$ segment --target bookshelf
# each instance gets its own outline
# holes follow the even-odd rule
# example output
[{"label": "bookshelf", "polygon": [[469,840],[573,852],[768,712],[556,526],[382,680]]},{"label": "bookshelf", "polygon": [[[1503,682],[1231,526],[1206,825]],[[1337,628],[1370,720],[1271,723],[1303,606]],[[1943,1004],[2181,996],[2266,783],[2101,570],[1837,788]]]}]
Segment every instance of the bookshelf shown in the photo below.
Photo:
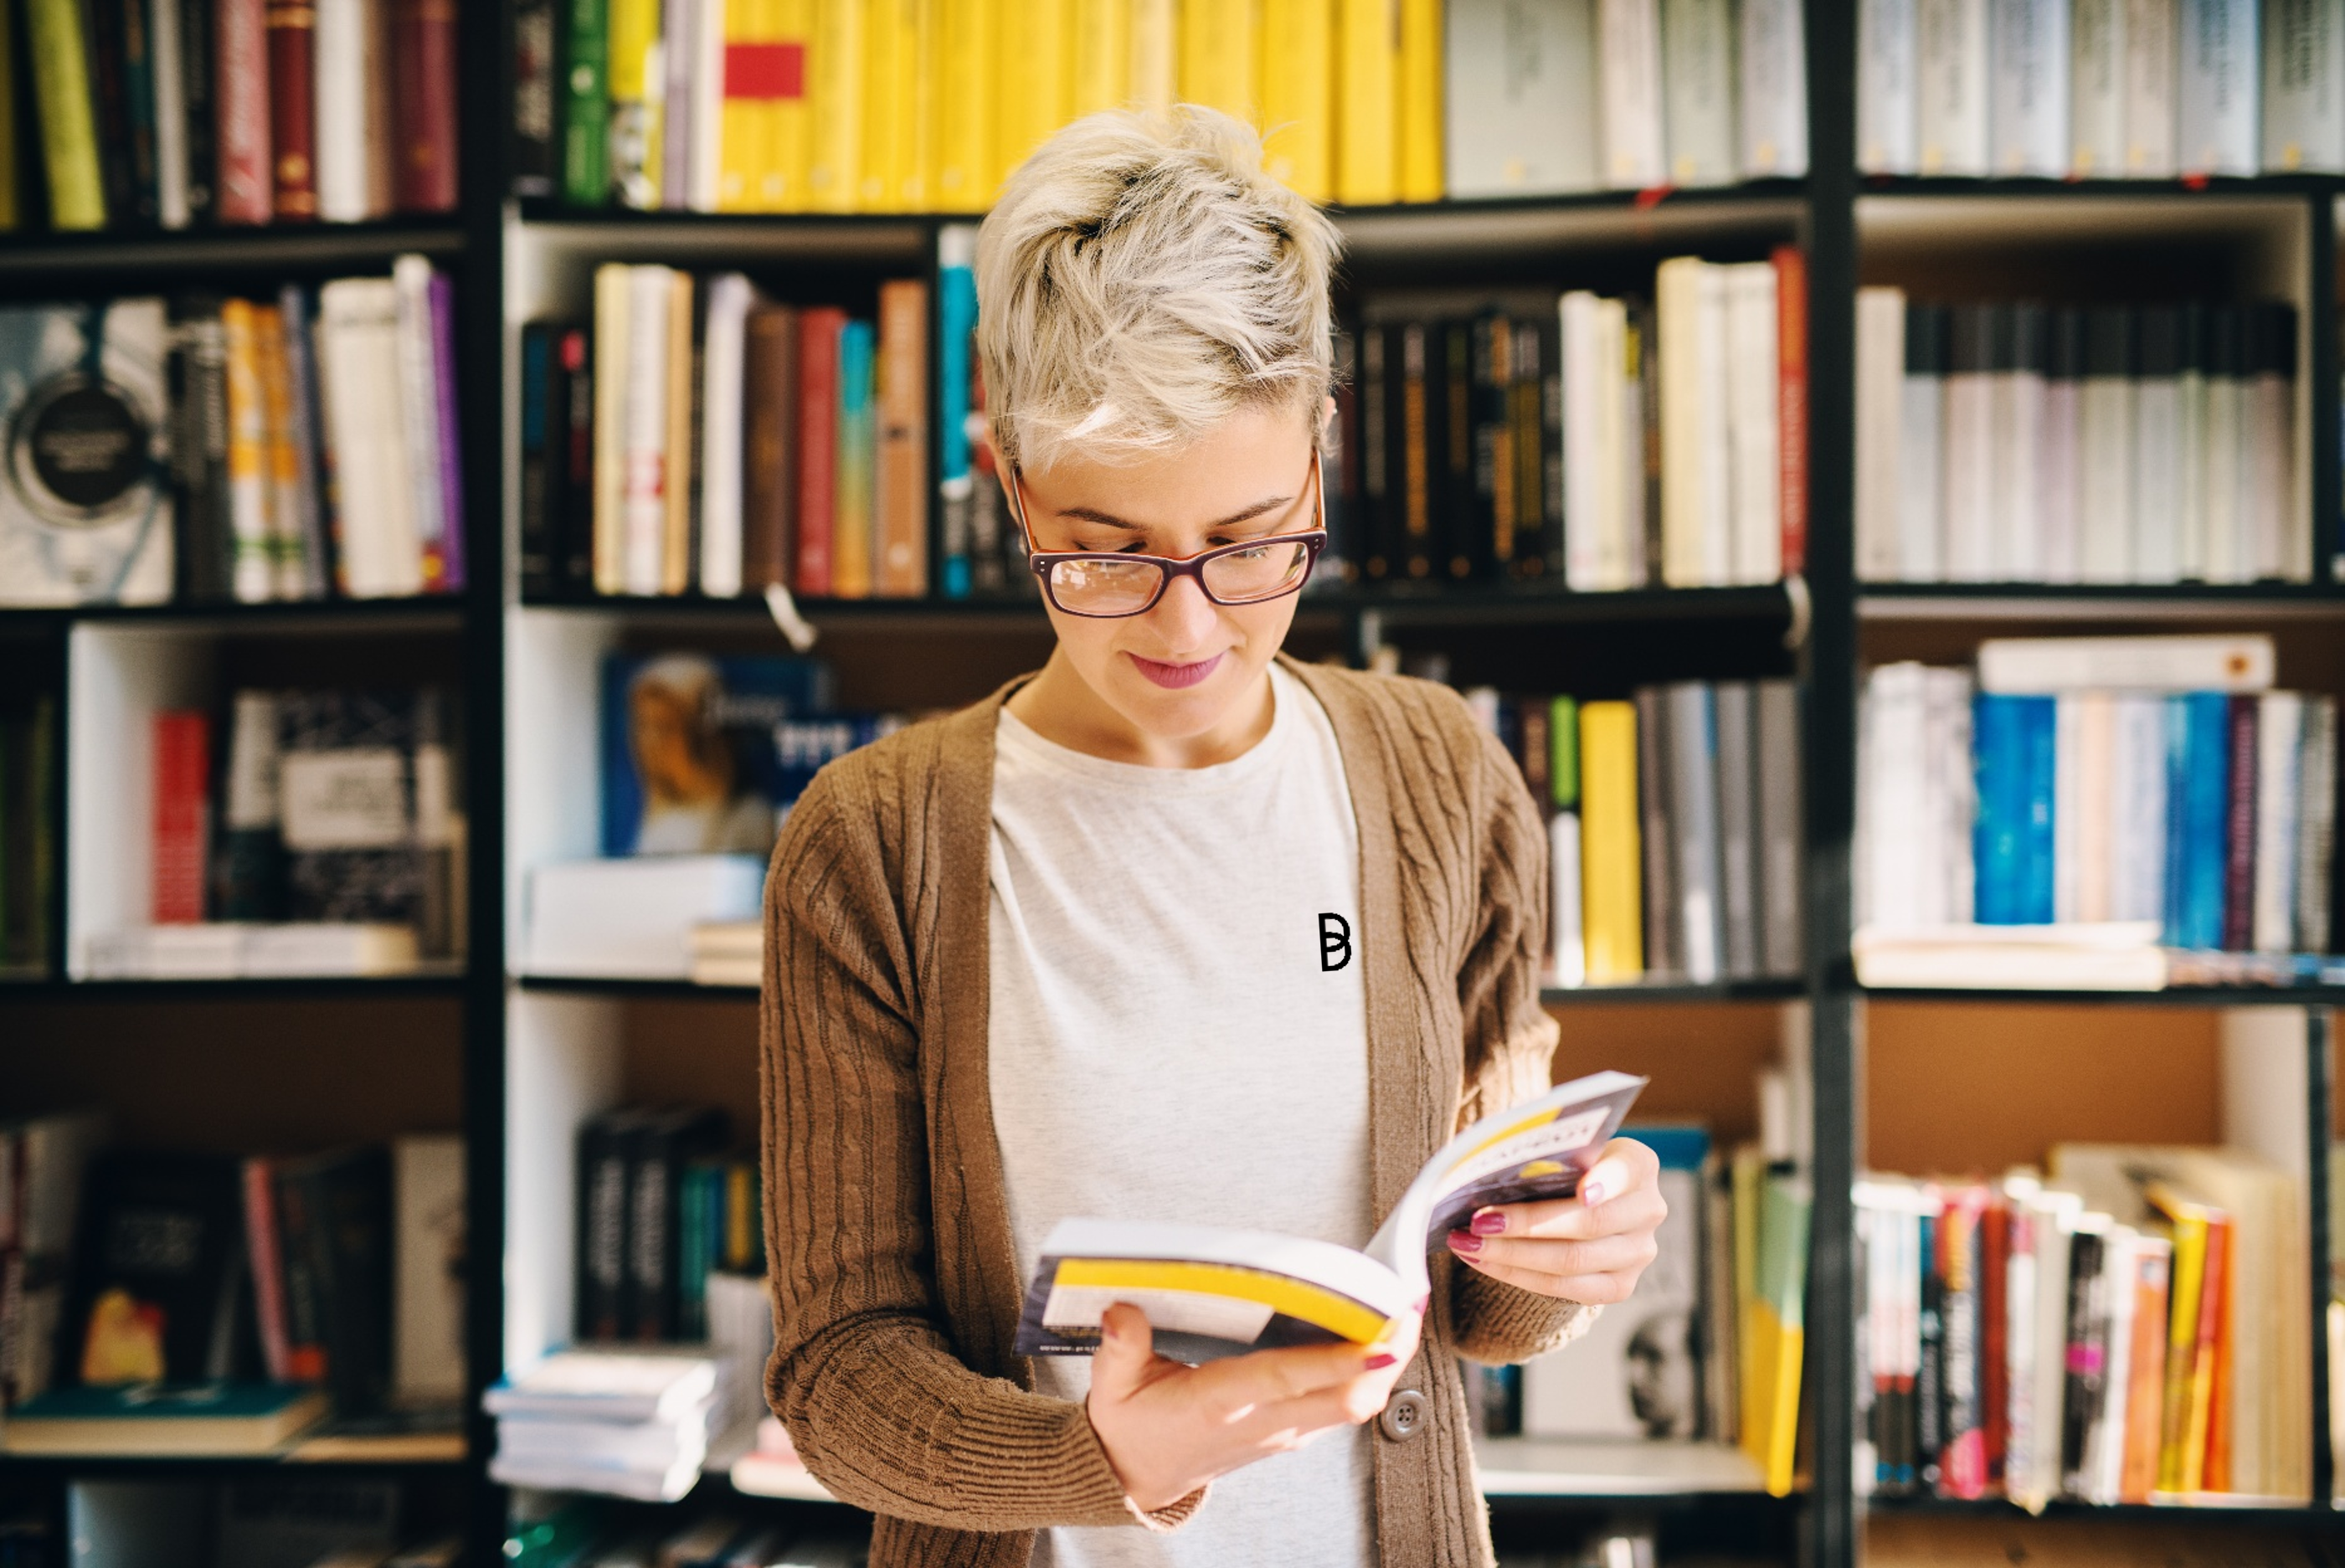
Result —
[{"label": "bookshelf", "polygon": [[[1648,288],[1660,258],[1750,259],[1797,241],[1810,264],[1812,485],[1807,572],[1782,586],[1595,593],[1516,585],[1341,587],[1302,601],[1294,647],[1358,661],[1383,647],[1447,653],[1457,678],[1558,691],[1691,676],[1795,675],[1807,700],[1806,974],[1793,980],[1552,990],[1566,1037],[1558,1064],[1653,1071],[1650,1115],[1704,1117],[1723,1138],[1751,1130],[1747,1079],[1788,1019],[1804,1033],[1816,1138],[1802,1482],[1789,1500],[1757,1498],[1740,1454],[1711,1450],[1589,1453],[1524,1439],[1485,1452],[1501,1538],[1563,1543],[1589,1510],[1632,1500],[1692,1509],[1731,1499],[1770,1550],[1824,1568],[1861,1563],[1868,1512],[1998,1516],[2008,1504],[1858,1501],[1851,1472],[1850,1179],[1870,1160],[1929,1168],[1928,1119],[1950,1104],[1988,1125],[1960,1072],[1974,1040],[2048,1108],[2041,1123],[2002,1129],[2015,1158],[2056,1136],[2222,1138],[2219,1037],[2227,1012],[2275,1009],[2309,1109],[2300,1129],[2316,1326],[2326,1301],[2332,1032],[2345,987],[2157,993],[1864,992],[1847,961],[1859,671],[1887,657],[1960,660],[1986,634],[2190,629],[2269,631],[2281,643],[2284,680],[2334,691],[2345,668],[2345,584],[2340,578],[2339,265],[2345,179],[2298,175],[2198,182],[1871,179],[1854,168],[1853,7],[1822,0],[1809,5],[1812,175],[1716,190],[1618,193],[1340,210],[1357,292],[1512,285]],[[427,254],[456,277],[470,583],[448,600],[0,612],[0,658],[40,668],[65,707],[54,828],[64,848],[48,969],[0,983],[0,1113],[105,1102],[131,1135],[240,1149],[462,1128],[468,1150],[470,1391],[569,1334],[573,1135],[595,1110],[636,1098],[695,1098],[746,1114],[756,1096],[754,993],[678,983],[532,977],[519,965],[530,867],[594,852],[597,660],[616,647],[780,651],[766,611],[753,600],[522,598],[515,572],[521,327],[585,308],[594,266],[614,259],[741,268],[779,288],[867,297],[880,278],[934,276],[940,217],[588,213],[540,197],[511,198],[509,5],[462,12],[462,203],[452,220],[162,235],[13,234],[0,248],[0,301],[89,297],[193,282],[247,287],[376,268],[405,251]],[[2115,280],[2143,298],[2178,288],[2292,301],[2299,327],[2293,509],[2311,523],[2311,581],[2224,586],[1858,582],[1853,562],[1854,289],[1861,284],[2078,299]],[[454,678],[465,686],[470,946],[446,973],[388,978],[136,982],[80,978],[74,943],[133,895],[137,866],[123,858],[137,782],[109,748],[155,703],[289,663]],[[1041,659],[1049,632],[1031,601],[802,602],[850,704],[897,707],[965,703]],[[292,1452],[247,1461],[0,1460],[0,1502],[62,1496],[73,1482],[206,1482],[299,1466]],[[474,1412],[462,1458],[302,1467],[419,1476],[462,1520],[476,1562],[495,1561],[511,1500],[485,1479],[493,1428]],[[2310,1502],[2189,1513],[2194,1528],[2249,1524],[2336,1536],[2332,1511]],[[2312,1498],[2330,1496],[2326,1345],[2314,1335]],[[2173,1518],[2175,1510],[2054,1508],[2079,1527]]]}]

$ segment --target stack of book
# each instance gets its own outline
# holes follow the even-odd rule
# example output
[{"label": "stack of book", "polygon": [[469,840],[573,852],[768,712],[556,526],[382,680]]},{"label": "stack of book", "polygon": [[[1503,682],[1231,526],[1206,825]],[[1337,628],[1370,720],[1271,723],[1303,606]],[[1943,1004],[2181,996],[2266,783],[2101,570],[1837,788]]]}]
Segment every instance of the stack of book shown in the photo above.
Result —
[{"label": "stack of book", "polygon": [[764,951],[762,920],[705,923],[695,926],[691,934],[691,979],[695,985],[756,987],[762,985]]},{"label": "stack of book", "polygon": [[2308,578],[2312,565],[2309,514],[2298,498],[2294,438],[2297,312],[2284,302],[2068,308],[2029,302],[1944,306],[1913,302],[1893,287],[1861,289],[1858,303],[1858,574],[1872,581],[2153,583]]},{"label": "stack of book", "polygon": [[[8,1325],[10,1415],[0,1443],[19,1452],[237,1452],[268,1450],[330,1412],[358,1427],[405,1411],[411,1425],[441,1411],[449,1421],[462,1395],[464,1219],[462,1141],[452,1136],[417,1136],[298,1158],[243,1158],[118,1149],[92,1153],[97,1128],[89,1118],[48,1118],[0,1132],[0,1153],[21,1158],[29,1176],[16,1209],[21,1283],[0,1294],[0,1321]],[[54,1252],[59,1226],[76,1226],[69,1268]],[[173,1247],[142,1245],[168,1226]]]},{"label": "stack of book", "polygon": [[1474,196],[1701,185],[1806,173],[1804,14],[1798,0],[1631,0],[1598,6],[1454,0],[1450,5],[1137,0],[1035,7],[966,0],[904,11],[787,7],[763,14],[701,0],[528,0],[513,15],[520,189],[580,205],[712,211],[981,211],[1011,169],[1061,124],[1098,109],[1196,102],[1268,127],[1268,167],[1307,198],[1359,207]]},{"label": "stack of book", "polygon": [[1864,0],[1858,16],[1858,167],[1879,175],[2159,179],[2192,176],[2345,170],[2345,61],[2333,16],[2320,5],[2263,6],[2255,0],[2052,0],[2048,5],[1983,0]]},{"label": "stack of book", "polygon": [[[2274,646],[2267,636],[1996,640],[1982,644],[1977,672],[1886,664],[1868,675],[1860,714],[1856,920],[1871,937],[1959,940],[1969,926],[2112,928],[2096,945],[2319,955],[2330,944],[2337,741],[2335,703],[2330,696],[2274,690]],[[1989,965],[1972,984],[1999,985]]]},{"label": "stack of book", "polygon": [[504,1547],[505,1560],[515,1568],[860,1568],[868,1559],[869,1532],[859,1525],[771,1522],[725,1512],[690,1515],[681,1524],[669,1521],[645,1526],[639,1514],[617,1516],[588,1499],[575,1499],[539,1520],[515,1526]]},{"label": "stack of book", "polygon": [[577,1167],[577,1232],[574,1337],[581,1342],[699,1343],[712,1339],[711,1278],[717,1275],[759,1276],[764,1267],[760,1189],[755,1160],[727,1153],[724,1114],[711,1107],[629,1107],[594,1117],[579,1132]]},{"label": "stack of book", "polygon": [[1551,855],[1553,984],[1575,987],[1669,979],[1700,984],[1800,974],[1802,799],[1799,703],[1792,682],[1678,683],[1638,689],[1631,701],[1579,701],[1570,697],[1506,698],[1488,687],[1468,693],[1468,700],[1522,766],[1534,798],[1548,815]]},{"label": "stack of book", "polygon": [[90,935],[83,940],[81,972],[92,978],[138,979],[396,974],[459,958],[463,951],[464,834],[452,694],[437,687],[411,690],[236,691],[221,713],[200,709],[160,711],[152,717],[149,922]]},{"label": "stack of book", "polygon": [[482,1397],[485,1410],[499,1418],[498,1451],[490,1466],[492,1478],[505,1485],[602,1492],[645,1501],[676,1502],[696,1483],[707,1449],[717,1364],[705,1355],[577,1349],[555,1352],[500,1381]]},{"label": "stack of book", "polygon": [[833,306],[777,304],[736,272],[702,278],[665,266],[612,264],[598,269],[593,326],[538,322],[523,329],[523,561],[525,588],[536,593],[735,596],[778,584],[804,596],[848,598],[921,596],[929,592],[929,286],[909,279],[880,285],[877,325]]},{"label": "stack of book", "polygon": [[1856,1184],[1857,1483],[1878,1495],[2006,1496],[2035,1512],[2052,1501],[2304,1504],[2311,1491],[2310,1320],[2297,1182],[2254,1157],[2219,1148],[2072,1144],[2052,1149],[2048,1176],[2025,1170],[1995,1181],[1867,1177]]},{"label": "stack of book", "polygon": [[54,942],[51,926],[52,895],[56,876],[56,814],[54,793],[56,747],[57,744],[57,703],[53,694],[39,693],[0,700],[0,975],[40,976],[53,960]]},{"label": "stack of book", "polygon": [[[34,477],[0,497],[0,604],[56,605],[86,602],[262,601],[452,593],[465,583],[462,463],[457,432],[452,280],[419,255],[398,258],[390,277],[337,278],[315,289],[289,284],[266,301],[201,294],[0,309],[0,394],[22,471]],[[35,455],[67,440],[79,443],[71,485],[56,489],[50,460]],[[102,354],[109,374],[96,393],[82,389],[83,366]]]},{"label": "stack of book", "polygon": [[323,0],[316,5],[271,6],[259,0],[163,0],[91,9],[63,0],[34,0],[8,44],[18,67],[0,72],[0,118],[38,133],[0,157],[0,231],[46,224],[58,230],[355,221],[453,211],[457,201],[456,13],[421,0]]}]

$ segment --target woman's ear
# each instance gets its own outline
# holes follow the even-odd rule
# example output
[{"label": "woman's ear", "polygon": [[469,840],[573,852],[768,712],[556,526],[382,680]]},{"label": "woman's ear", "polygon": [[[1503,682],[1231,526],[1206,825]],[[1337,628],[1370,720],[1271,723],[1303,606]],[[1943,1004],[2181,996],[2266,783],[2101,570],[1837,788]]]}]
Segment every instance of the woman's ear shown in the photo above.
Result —
[{"label": "woman's ear", "polygon": [[1319,434],[1324,444],[1330,433],[1337,412],[1337,401],[1332,392],[1324,397]]}]

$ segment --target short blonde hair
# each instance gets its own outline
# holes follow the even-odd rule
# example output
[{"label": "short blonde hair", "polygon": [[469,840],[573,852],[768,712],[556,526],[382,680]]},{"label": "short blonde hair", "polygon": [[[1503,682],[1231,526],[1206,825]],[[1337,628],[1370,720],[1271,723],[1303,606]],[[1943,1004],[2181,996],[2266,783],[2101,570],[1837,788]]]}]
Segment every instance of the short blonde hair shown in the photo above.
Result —
[{"label": "short blonde hair", "polygon": [[1073,122],[1051,137],[1012,176],[982,227],[977,244],[978,345],[994,439],[1005,460],[1041,469],[1073,450],[1107,460],[1183,446],[1243,409],[1291,406],[1304,413],[1315,443],[1332,377],[1330,278],[1342,243],[1332,223],[1311,204],[1264,172],[1260,134],[1213,108],[1183,104],[1163,114],[1105,111]]}]

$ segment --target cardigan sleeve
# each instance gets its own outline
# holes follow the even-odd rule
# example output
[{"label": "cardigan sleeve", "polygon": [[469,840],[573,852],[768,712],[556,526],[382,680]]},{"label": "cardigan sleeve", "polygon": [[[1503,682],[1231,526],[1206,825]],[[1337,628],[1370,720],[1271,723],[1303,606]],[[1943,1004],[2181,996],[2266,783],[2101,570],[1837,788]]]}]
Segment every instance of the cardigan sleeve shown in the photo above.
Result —
[{"label": "cardigan sleeve", "polygon": [[792,812],[771,864],[766,896],[760,1067],[766,1236],[777,1338],[766,1372],[767,1398],[813,1474],[845,1502],[901,1520],[1000,1533],[1070,1525],[1177,1526],[1203,1502],[1203,1490],[1152,1515],[1130,1502],[1081,1406],[975,1372],[955,1351],[935,1287],[925,1104],[913,1003],[913,955],[883,838],[889,820],[909,817],[907,797],[878,766],[826,768]]},{"label": "cardigan sleeve", "polygon": [[[1547,957],[1549,849],[1544,824],[1517,767],[1496,737],[1479,733],[1467,794],[1479,804],[1478,927],[1459,974],[1459,998],[1466,1038],[1467,1079],[1459,1125],[1534,1097],[1549,1087],[1552,1057],[1559,1030],[1538,999]],[[1458,1352],[1486,1364],[1517,1362],[1558,1348],[1582,1332],[1599,1309],[1534,1294],[1458,1264],[1450,1269],[1453,1338]]]}]

